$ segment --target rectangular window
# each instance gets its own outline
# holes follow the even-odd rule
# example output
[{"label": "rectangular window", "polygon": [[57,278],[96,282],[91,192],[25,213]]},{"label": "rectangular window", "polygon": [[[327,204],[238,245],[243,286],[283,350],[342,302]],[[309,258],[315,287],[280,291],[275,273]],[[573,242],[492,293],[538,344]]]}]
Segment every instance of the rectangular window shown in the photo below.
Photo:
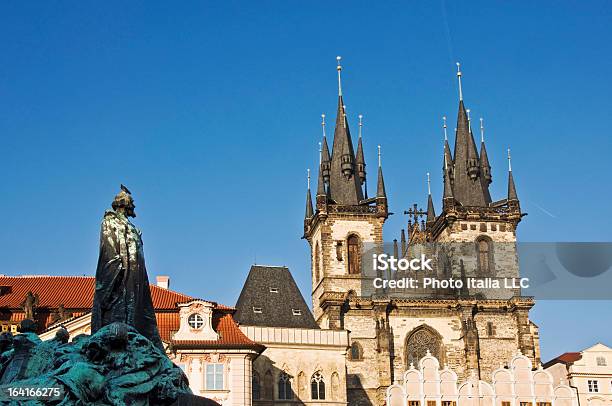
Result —
[{"label": "rectangular window", "polygon": [[503,406],[511,406],[511,402],[509,401],[502,401],[501,404]]},{"label": "rectangular window", "polygon": [[532,403],[530,402],[520,402],[520,406],[532,406]]},{"label": "rectangular window", "polygon": [[607,366],[606,358],[602,356],[599,356],[596,358],[597,366]]},{"label": "rectangular window", "polygon": [[427,402],[427,406],[436,406],[437,404],[438,403],[434,400],[428,400]]},{"label": "rectangular window", "polygon": [[599,392],[598,387],[598,381],[596,380],[588,380],[588,391],[594,393],[595,393]]},{"label": "rectangular window", "polygon": [[456,402],[454,401],[442,401],[442,406],[456,406]]},{"label": "rectangular window", "polygon": [[494,322],[487,322],[487,335],[490,337],[495,335],[495,327],[493,323]]},{"label": "rectangular window", "polygon": [[223,364],[206,364],[206,390],[224,390],[223,381],[223,370],[224,372]]},{"label": "rectangular window", "polygon": [[256,313],[262,313],[262,308],[260,307],[253,307],[253,312]]},{"label": "rectangular window", "polygon": [[269,288],[270,293],[277,293],[279,292],[278,288],[274,287],[270,287],[270,290]]},{"label": "rectangular window", "polygon": [[294,316],[300,316],[302,314],[301,311],[302,310],[296,309],[292,309],[292,312]]},{"label": "rectangular window", "polygon": [[552,405],[551,402],[537,402],[537,406],[550,406]]},{"label": "rectangular window", "polygon": [[409,406],[420,406],[420,401],[416,401],[412,400],[413,401],[409,401]]}]

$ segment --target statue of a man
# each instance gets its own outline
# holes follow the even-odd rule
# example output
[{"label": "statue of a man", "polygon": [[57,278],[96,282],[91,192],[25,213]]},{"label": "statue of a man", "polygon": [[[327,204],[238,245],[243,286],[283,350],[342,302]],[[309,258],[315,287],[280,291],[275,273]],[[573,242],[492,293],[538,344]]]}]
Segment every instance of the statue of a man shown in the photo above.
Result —
[{"label": "statue of a man", "polygon": [[96,284],[93,304],[91,328],[93,334],[102,327],[114,322],[122,322],[134,327],[141,334],[146,337],[163,351],[163,347],[159,335],[146,272],[141,232],[129,221],[129,217],[135,217],[135,204],[130,192],[125,186],[121,185],[121,190],[116,196],[112,204],[112,210],[106,212],[101,226],[100,245],[100,251],[96,274]]}]

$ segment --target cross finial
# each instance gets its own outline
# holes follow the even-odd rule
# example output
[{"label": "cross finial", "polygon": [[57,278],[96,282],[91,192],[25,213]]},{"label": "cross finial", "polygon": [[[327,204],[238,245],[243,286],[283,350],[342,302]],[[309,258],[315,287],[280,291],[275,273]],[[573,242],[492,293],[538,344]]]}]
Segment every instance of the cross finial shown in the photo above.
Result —
[{"label": "cross finial", "polygon": [[462,73],[460,69],[460,63],[458,62],[456,62],[457,68],[457,73],[459,88],[459,98],[461,102],[463,100],[462,87],[461,76],[462,78]]},{"label": "cross finial", "polygon": [[431,173],[427,172],[427,183],[428,191],[428,195],[431,195],[430,178],[430,174]]},{"label": "cross finial", "polygon": [[362,136],[362,131],[363,121],[362,123],[363,115],[361,114],[358,115],[359,121],[359,132],[358,137],[361,138]]},{"label": "cross finial", "polygon": [[381,166],[381,147],[382,146],[378,145],[378,164],[380,168]]},{"label": "cross finial", "polygon": [[483,121],[484,121],[482,117],[480,119],[481,140],[481,142],[484,143],[484,126]]},{"label": "cross finial", "polygon": [[341,76],[342,67],[340,62],[342,58],[340,57],[342,56],[338,56],[336,57],[337,61],[337,65],[338,79],[338,92],[339,96],[342,96]]},{"label": "cross finial", "polygon": [[510,148],[508,148],[507,151],[508,163],[508,167],[510,173],[512,170],[511,159],[511,155]]},{"label": "cross finial", "polygon": [[310,179],[311,181],[310,173],[310,169],[307,169],[307,186],[309,191],[310,189]]},{"label": "cross finial", "polygon": [[444,137],[445,141],[448,141],[447,132],[446,116],[443,116],[443,123]]}]

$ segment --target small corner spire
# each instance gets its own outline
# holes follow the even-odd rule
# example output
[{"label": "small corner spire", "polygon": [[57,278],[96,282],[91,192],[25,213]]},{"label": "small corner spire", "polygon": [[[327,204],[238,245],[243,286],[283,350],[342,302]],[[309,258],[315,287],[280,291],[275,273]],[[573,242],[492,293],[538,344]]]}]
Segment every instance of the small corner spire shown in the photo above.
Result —
[{"label": "small corner spire", "polygon": [[471,110],[470,109],[466,109],[467,116],[468,122],[468,130],[470,134],[472,133],[471,126],[471,119],[470,114]]},{"label": "small corner spire", "polygon": [[305,220],[307,220],[311,219],[314,215],[311,193],[310,184],[310,169],[307,169],[307,192],[306,205],[305,216]]},{"label": "small corner spire", "polygon": [[357,173],[359,177],[361,184],[364,185],[364,196],[367,196],[366,173],[366,167],[363,149],[362,140],[363,114],[359,114],[359,131],[357,151],[356,157]]},{"label": "small corner spire", "polygon": [[341,96],[342,96],[341,74],[342,69],[341,62],[341,56],[337,56],[336,59],[337,59],[337,63],[338,81],[338,95]]},{"label": "small corner spire", "polygon": [[433,223],[435,220],[435,211],[432,197],[431,193],[430,180],[430,174],[431,173],[427,172],[427,179],[428,197],[426,221],[428,225],[429,224]]},{"label": "small corner spire", "polygon": [[319,165],[321,165],[322,159],[322,143],[320,142],[318,143],[319,147]]},{"label": "small corner spire", "polygon": [[[513,176],[511,162],[510,148],[508,148],[508,201],[511,202],[518,202],[518,198],[514,181]],[[519,206],[514,206],[517,207]]]},{"label": "small corner spire", "polygon": [[462,101],[463,99],[462,87],[462,83],[461,79],[462,77],[462,73],[460,69],[460,63],[458,62],[456,62],[457,70],[458,83],[459,91],[459,100]]},{"label": "small corner spire", "polygon": [[378,170],[377,192],[377,198],[382,198],[386,199],[386,192],[385,188],[382,168],[381,159],[381,147],[382,146],[378,145],[378,165],[379,163]]}]

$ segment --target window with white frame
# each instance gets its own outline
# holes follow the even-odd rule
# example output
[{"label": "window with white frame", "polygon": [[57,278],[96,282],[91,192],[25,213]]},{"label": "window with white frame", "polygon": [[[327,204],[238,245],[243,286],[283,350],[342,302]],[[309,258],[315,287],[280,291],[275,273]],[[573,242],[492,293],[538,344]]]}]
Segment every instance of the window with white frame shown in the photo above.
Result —
[{"label": "window with white frame", "polygon": [[587,381],[588,385],[588,391],[592,393],[596,393],[599,392],[598,383],[598,381],[596,380],[589,380]]},{"label": "window with white frame", "polygon": [[195,314],[191,314],[188,318],[188,323],[191,328],[198,329],[202,328],[204,324],[204,320],[202,316],[200,314],[196,313]]},{"label": "window with white frame", "polygon": [[599,356],[595,358],[597,359],[596,360],[597,366],[607,366],[606,358],[603,356]]},{"label": "window with white frame", "polygon": [[224,370],[224,365],[218,363],[216,364],[207,364],[205,377],[206,381],[206,390],[224,390],[223,378]]}]

